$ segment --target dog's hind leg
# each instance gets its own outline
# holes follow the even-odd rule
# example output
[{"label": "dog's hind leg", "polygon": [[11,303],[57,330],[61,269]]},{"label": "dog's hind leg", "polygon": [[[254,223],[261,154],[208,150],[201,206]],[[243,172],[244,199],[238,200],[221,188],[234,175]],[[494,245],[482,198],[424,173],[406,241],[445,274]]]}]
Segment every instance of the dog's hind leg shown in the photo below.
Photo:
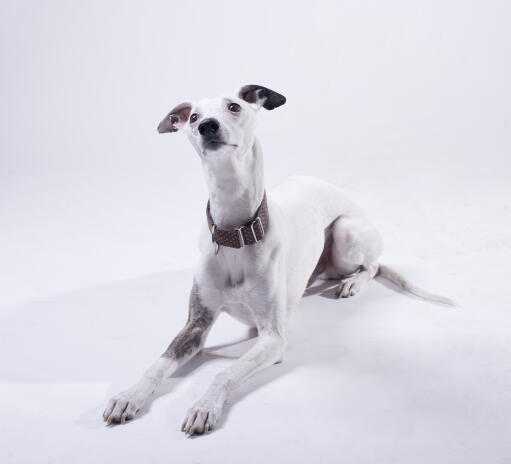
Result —
[{"label": "dog's hind leg", "polygon": [[336,290],[336,297],[349,297],[357,294],[366,283],[376,276],[378,269],[378,260],[383,249],[382,239],[376,228],[362,215],[342,216],[335,221],[332,228],[332,244],[330,250],[330,260],[329,265],[324,274],[330,278],[340,278],[340,283]]}]

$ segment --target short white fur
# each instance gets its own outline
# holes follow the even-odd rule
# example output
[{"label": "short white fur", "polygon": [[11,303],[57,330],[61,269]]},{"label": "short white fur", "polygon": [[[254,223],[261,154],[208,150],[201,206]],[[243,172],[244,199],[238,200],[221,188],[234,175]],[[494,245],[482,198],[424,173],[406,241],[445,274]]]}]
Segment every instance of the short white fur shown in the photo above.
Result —
[{"label": "short white fur", "polygon": [[[205,220],[200,237],[201,258],[195,272],[195,288],[201,303],[213,314],[213,320],[223,311],[258,330],[258,340],[249,351],[218,375],[202,397],[188,410],[181,429],[190,435],[208,432],[218,424],[225,402],[231,393],[256,372],[282,360],[286,345],[288,319],[299,302],[309,281],[318,277],[338,279],[337,297],[349,297],[355,295],[379,272],[397,285],[421,298],[451,305],[451,300],[428,293],[411,285],[401,276],[387,267],[380,267],[378,262],[383,246],[379,233],[357,206],[343,196],[339,188],[323,181],[307,177],[293,177],[267,193],[270,224],[262,242],[239,249],[221,247],[217,255]],[[261,202],[265,190],[262,151],[255,134],[257,114],[265,99],[259,97],[255,103],[247,103],[235,93],[192,103],[190,113],[197,113],[197,122],[179,121],[175,126],[187,134],[201,160],[211,203],[211,214],[217,226],[227,229],[241,226],[250,221]],[[201,333],[200,342],[185,356],[176,359],[163,355],[134,386],[114,397],[108,403],[103,416],[108,423],[133,419],[162,381],[202,349],[210,326]],[[206,150],[198,126],[205,117],[218,120],[225,145],[214,151]],[[237,114],[229,111],[228,104],[235,102],[242,108]]]}]

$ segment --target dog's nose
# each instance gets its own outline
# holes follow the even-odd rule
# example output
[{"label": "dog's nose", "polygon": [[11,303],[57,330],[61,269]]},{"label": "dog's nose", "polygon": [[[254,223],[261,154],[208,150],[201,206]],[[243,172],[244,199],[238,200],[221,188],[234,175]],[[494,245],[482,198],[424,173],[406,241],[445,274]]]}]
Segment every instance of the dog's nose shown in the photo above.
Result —
[{"label": "dog's nose", "polygon": [[220,126],[218,121],[216,119],[212,118],[207,118],[201,122],[198,128],[199,132],[202,136],[215,135],[218,130]]}]

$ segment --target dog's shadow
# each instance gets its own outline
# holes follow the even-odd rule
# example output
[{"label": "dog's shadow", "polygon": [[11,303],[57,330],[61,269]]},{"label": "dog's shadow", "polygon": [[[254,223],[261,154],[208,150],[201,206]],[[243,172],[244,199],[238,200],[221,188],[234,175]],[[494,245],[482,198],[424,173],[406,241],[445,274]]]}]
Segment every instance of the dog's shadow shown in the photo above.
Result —
[{"label": "dog's shadow", "polygon": [[312,286],[308,287],[304,292],[303,297],[307,297],[317,295],[329,299],[338,299],[335,293],[335,289],[339,286],[339,280],[323,280],[319,284]]}]

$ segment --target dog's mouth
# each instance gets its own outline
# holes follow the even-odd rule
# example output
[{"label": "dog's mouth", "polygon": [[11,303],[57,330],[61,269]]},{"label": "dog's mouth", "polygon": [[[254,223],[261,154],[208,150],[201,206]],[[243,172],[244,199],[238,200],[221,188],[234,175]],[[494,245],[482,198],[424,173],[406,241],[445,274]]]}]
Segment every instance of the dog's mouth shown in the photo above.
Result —
[{"label": "dog's mouth", "polygon": [[211,139],[213,140],[208,140],[203,142],[203,149],[206,150],[213,151],[217,150],[223,146],[228,146],[236,148],[238,146],[235,144],[230,144],[218,139]]}]

